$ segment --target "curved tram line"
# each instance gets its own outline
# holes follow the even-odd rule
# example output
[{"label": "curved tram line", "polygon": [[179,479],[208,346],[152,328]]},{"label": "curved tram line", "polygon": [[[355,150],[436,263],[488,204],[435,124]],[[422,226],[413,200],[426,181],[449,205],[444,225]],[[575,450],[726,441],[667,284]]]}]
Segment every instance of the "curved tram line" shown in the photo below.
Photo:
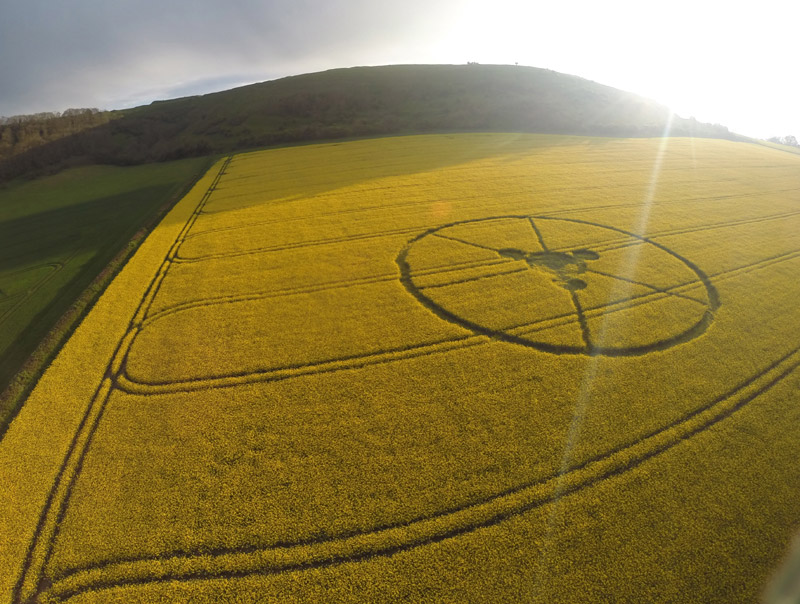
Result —
[{"label": "curved tram line", "polygon": [[[143,382],[134,380],[125,374],[123,360],[117,383],[119,390],[139,395],[153,395],[237,386],[242,384],[281,380],[306,375],[352,369],[449,351],[464,347],[487,343],[497,338],[483,335],[466,335],[462,338],[443,340],[403,348],[337,358],[306,364],[301,364],[260,371],[213,377],[207,377],[177,382]],[[660,300],[669,295],[681,297],[707,305],[679,292],[702,286],[701,281],[697,279],[668,288],[654,288],[652,292],[618,300],[606,304],[585,309],[585,315],[591,317],[624,311],[635,306]],[[341,288],[365,282],[343,282],[323,287],[226,297],[204,302],[192,302],[160,311],[142,323],[141,328],[147,327],[155,320],[186,309],[270,298],[335,288]],[[764,268],[800,257],[800,249],[710,275],[716,282],[736,277],[744,273]],[[534,321],[511,325],[505,330],[526,333],[542,331],[578,322],[578,317],[574,311]],[[393,276],[367,281],[371,283],[395,281],[397,277]],[[139,331],[131,331],[128,335],[128,350]],[[655,342],[657,347],[664,344]]]},{"label": "curved tram line", "polygon": [[[455,339],[447,339],[404,347],[329,359],[312,363],[291,365],[255,371],[198,378],[181,381],[143,381],[132,379],[125,371],[127,351],[120,364],[121,370],[116,378],[119,390],[139,395],[152,395],[238,386],[243,384],[281,380],[307,375],[353,369],[439,353],[505,339],[487,330]],[[800,255],[799,249],[703,277],[699,277],[668,287],[662,288],[612,275],[616,279],[627,281],[647,287],[650,292],[613,300],[607,303],[582,309],[586,318],[626,311],[636,306],[658,301],[670,296],[682,298],[708,308],[711,304],[683,293],[706,285],[712,278],[716,281],[733,278],[744,273],[794,259]],[[162,309],[150,316],[129,333],[128,352],[139,333],[164,317],[190,309],[266,299],[354,286],[396,281],[396,273],[369,278],[346,280],[299,288],[291,288],[268,292],[227,296],[199,301],[192,301]],[[575,311],[508,326],[503,330],[526,343],[520,336],[581,322]],[[664,349],[691,339],[707,328],[711,318],[710,312],[705,312],[696,323],[677,335],[623,352],[638,354]],[[512,265],[510,260],[488,261],[464,263],[462,267],[427,270],[419,272],[426,275],[441,274],[475,266]],[[442,286],[505,275],[520,269],[447,282]],[[587,353],[584,349],[568,350],[553,349],[546,351],[557,354]],[[438,287],[437,285],[418,288],[422,290]],[[714,293],[708,296],[710,301],[717,297]],[[587,272],[605,274],[588,268]],[[714,311],[718,305],[717,301],[713,306]]]},{"label": "curved tram line", "polygon": [[[314,568],[390,555],[464,534],[479,528],[494,525],[515,515],[541,506],[633,468],[723,420],[777,384],[800,366],[800,346],[763,369],[711,403],[640,439],[599,455],[565,471],[515,488],[490,498],[405,523],[380,527],[368,532],[350,534],[337,539],[316,540],[263,548],[253,547],[197,553],[175,552],[156,557],[122,560],[72,570],[55,579],[50,593],[60,602],[88,591],[175,581],[188,581],[263,575]],[[155,561],[160,562],[157,571],[149,566]]]},{"label": "curved tram line", "polygon": [[[116,390],[125,390],[123,362],[135,335],[142,326],[171,264],[176,261],[178,251],[231,161],[228,157],[173,245],[149,286],[129,327],[128,335],[120,341],[107,369],[105,377],[87,408],[48,495],[13,593],[13,603],[20,604],[28,598],[43,593],[62,601],[89,591],[171,581],[191,581],[285,572],[391,555],[409,549],[455,537],[482,527],[491,526],[517,514],[543,505],[631,469],[719,422],[777,384],[800,366],[800,347],[793,349],[715,400],[636,441],[629,442],[561,472],[516,487],[488,498],[400,524],[383,526],[363,533],[354,532],[342,537],[276,545],[268,548],[253,547],[198,553],[177,551],[150,558],[119,560],[71,570],[50,580],[46,573],[70,497],[111,394]],[[487,342],[484,336],[467,336],[461,340],[433,343],[427,346],[449,348]],[[752,264],[774,263],[796,256],[800,252],[792,252]],[[738,273],[749,268],[740,267],[728,272]],[[150,567],[155,560],[159,570]]]},{"label": "curved tram line", "polygon": [[43,264],[14,272],[19,273],[48,268],[50,271],[24,292],[20,293],[0,299],[5,300],[17,300],[17,302],[9,307],[6,311],[0,314],[0,326],[18,309],[59,273],[74,257],[77,253],[78,247],[67,256],[62,261]]}]

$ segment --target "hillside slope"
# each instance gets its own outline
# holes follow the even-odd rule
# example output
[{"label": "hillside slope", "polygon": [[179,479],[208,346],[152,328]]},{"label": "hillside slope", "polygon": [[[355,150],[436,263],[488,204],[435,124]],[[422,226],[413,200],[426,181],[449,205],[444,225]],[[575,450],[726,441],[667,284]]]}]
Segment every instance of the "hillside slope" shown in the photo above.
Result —
[{"label": "hillside slope", "polygon": [[[290,77],[211,94],[159,102],[122,112],[110,112],[110,122],[24,151],[0,163],[0,180],[76,163],[136,164],[288,143],[361,136],[448,131],[509,131],[612,136],[658,136],[663,132],[671,111],[653,101],[578,77],[532,67],[492,65],[399,65],[379,67],[356,67]],[[672,124],[671,134],[726,138],[733,136],[724,127],[678,118]]]}]

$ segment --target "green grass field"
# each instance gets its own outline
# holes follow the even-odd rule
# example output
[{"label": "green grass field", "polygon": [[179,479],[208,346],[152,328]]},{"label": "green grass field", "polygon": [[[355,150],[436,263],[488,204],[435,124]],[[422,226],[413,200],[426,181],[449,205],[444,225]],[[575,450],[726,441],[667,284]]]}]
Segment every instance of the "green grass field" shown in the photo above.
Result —
[{"label": "green grass field", "polygon": [[55,359],[0,443],[0,601],[9,602],[448,602],[757,602],[800,522],[799,308],[800,157],[757,145],[698,139],[617,139],[501,134],[402,137],[261,151],[221,159],[151,233]]},{"label": "green grass field", "polygon": [[[190,183],[208,160],[195,159],[163,164],[123,168],[97,166],[78,168],[34,181],[22,181],[0,188],[0,392],[4,389],[39,343],[86,288],[154,213]],[[12,401],[5,401],[9,408],[0,404],[0,434],[4,431],[9,415],[13,412]]]}]

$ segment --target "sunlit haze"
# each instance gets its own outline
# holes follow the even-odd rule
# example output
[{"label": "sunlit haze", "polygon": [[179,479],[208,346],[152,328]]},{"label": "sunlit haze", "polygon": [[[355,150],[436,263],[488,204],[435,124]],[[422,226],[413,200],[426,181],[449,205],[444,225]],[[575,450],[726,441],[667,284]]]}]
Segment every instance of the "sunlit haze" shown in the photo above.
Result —
[{"label": "sunlit haze", "polygon": [[795,16],[790,3],[772,0],[756,3],[678,1],[660,4],[630,1],[537,3],[510,0],[420,1],[385,4],[360,0],[322,2],[237,0],[223,5],[205,0],[181,0],[165,5],[154,0],[107,2],[89,0],[55,3],[48,0],[12,0],[4,3],[4,17],[0,25],[0,82],[0,116],[90,106],[108,109],[143,104],[158,99],[208,92],[280,77],[338,67],[403,63],[491,63],[528,65],[573,74],[636,93],[667,105],[682,116],[725,125],[735,132],[758,137],[793,134],[800,136],[800,119],[796,110],[800,87],[792,70],[797,45],[790,27]]},{"label": "sunlit haze", "polygon": [[780,27],[794,16],[789,3],[769,1],[756,3],[692,2],[682,0],[662,4],[636,1],[537,3],[498,0],[488,12],[485,3],[475,1],[465,5],[451,39],[455,55],[473,54],[478,61],[529,64],[577,75],[645,96],[666,104],[683,117],[694,116],[703,121],[718,122],[746,135],[763,136],[800,132],[800,121],[796,101],[800,87],[790,68],[796,42],[792,33]]}]

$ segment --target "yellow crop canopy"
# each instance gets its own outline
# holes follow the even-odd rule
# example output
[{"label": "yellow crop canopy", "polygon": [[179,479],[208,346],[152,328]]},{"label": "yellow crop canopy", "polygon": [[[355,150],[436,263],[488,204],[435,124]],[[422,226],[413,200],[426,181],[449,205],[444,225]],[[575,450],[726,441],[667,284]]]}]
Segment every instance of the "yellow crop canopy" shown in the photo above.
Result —
[{"label": "yellow crop canopy", "polygon": [[797,526],[800,361],[800,157],[756,145],[701,139],[611,139],[509,134],[467,134],[401,137],[258,151],[221,159],[150,235],[54,361],[0,444],[0,602],[10,602],[422,601],[505,602],[649,601],[751,601],[759,597]]}]

